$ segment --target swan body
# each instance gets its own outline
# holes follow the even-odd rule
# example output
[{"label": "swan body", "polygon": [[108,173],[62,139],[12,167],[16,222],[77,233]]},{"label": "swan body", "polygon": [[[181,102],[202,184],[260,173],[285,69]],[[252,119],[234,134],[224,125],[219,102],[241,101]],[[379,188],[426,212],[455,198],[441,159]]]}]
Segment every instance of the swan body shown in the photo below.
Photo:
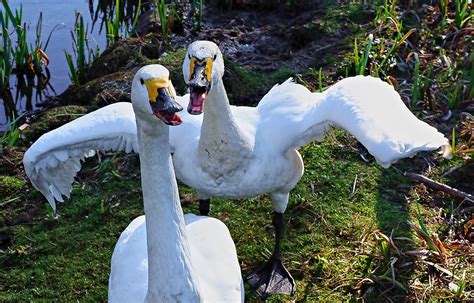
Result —
[{"label": "swan body", "polygon": [[[200,289],[206,293],[205,302],[244,302],[243,283],[239,269],[235,262],[236,256],[235,246],[225,225],[217,219],[189,214],[185,214],[184,219],[194,270],[200,273]],[[148,263],[146,229],[146,223],[145,216],[140,216],[133,220],[122,233],[115,247],[111,263],[112,268],[109,283],[109,302],[143,302],[148,288]],[[182,283],[181,279],[167,283]],[[231,258],[223,258],[219,256],[234,256]]]}]

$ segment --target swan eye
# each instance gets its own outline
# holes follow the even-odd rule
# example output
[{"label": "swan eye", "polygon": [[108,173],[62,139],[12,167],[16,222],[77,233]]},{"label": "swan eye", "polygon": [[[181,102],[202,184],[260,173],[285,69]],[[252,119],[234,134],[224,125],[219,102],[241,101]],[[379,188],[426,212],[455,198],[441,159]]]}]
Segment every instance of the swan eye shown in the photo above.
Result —
[{"label": "swan eye", "polygon": [[141,79],[140,77],[140,82],[142,86],[143,84],[144,86],[145,82],[142,77]]},{"label": "swan eye", "polygon": [[215,54],[213,58],[213,61],[215,61],[217,57],[217,54]]},{"label": "swan eye", "polygon": [[191,59],[191,57],[189,53],[188,54],[188,59]]}]

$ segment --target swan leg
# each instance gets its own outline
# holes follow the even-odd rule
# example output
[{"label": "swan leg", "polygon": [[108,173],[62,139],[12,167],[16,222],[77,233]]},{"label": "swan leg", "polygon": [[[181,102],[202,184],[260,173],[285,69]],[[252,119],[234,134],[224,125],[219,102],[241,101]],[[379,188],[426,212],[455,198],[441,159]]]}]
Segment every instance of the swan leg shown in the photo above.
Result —
[{"label": "swan leg", "polygon": [[199,199],[199,207],[200,215],[203,216],[208,216],[210,209],[210,198],[206,198],[208,199]]},{"label": "swan leg", "polygon": [[280,252],[281,246],[281,242],[284,232],[284,226],[283,213],[275,212],[273,218],[272,223],[275,229],[275,248],[272,256],[264,265],[249,275],[246,280],[257,292],[262,297],[260,298],[265,299],[269,296],[275,294],[280,294],[293,295],[296,289],[294,279],[282,263]]}]

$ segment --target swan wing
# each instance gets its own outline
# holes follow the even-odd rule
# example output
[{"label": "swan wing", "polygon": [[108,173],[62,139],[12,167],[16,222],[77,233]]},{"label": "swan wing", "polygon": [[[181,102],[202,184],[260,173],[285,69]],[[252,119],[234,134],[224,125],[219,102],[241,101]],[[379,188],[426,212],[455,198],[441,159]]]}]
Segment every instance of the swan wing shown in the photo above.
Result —
[{"label": "swan wing", "polygon": [[325,133],[333,126],[343,128],[356,137],[376,159],[381,166],[387,167],[401,158],[412,156],[417,152],[433,150],[443,147],[445,157],[449,158],[451,154],[448,141],[444,136],[434,128],[417,118],[405,105],[393,87],[377,78],[359,76],[343,79],[331,87],[323,93],[312,93],[302,86],[294,83],[291,79],[282,84],[273,88],[262,100],[258,107],[261,120],[257,135],[275,141],[274,147],[284,152],[291,148],[297,148],[310,142],[323,139]]},{"label": "swan wing", "polygon": [[217,219],[209,217],[187,214],[185,217],[187,236],[190,245],[191,261],[197,275],[204,295],[203,298],[205,302],[223,302],[230,303],[244,302],[244,292],[242,276],[237,256],[235,245],[225,224]]},{"label": "swan wing", "polygon": [[111,260],[111,272],[109,278],[108,301],[113,303],[144,302],[148,287],[148,258],[147,249],[146,226],[145,216],[143,215],[133,220],[121,234],[115,246]]},{"label": "swan wing", "polygon": [[56,209],[56,201],[63,202],[63,196],[69,197],[75,175],[81,169],[81,160],[94,155],[95,150],[114,151],[122,150],[128,153],[132,151],[138,152],[136,133],[136,123],[131,103],[122,102],[110,105],[90,113],[45,134],[40,137],[26,152],[23,159],[25,171],[35,188],[44,195],[54,210]]}]

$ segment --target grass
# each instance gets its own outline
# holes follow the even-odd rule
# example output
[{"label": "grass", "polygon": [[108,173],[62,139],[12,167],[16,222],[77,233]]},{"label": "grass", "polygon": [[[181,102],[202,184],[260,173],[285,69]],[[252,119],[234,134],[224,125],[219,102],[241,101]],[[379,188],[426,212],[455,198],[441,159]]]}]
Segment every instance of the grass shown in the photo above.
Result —
[{"label": "grass", "polygon": [[[310,144],[301,149],[306,173],[291,194],[285,218],[288,223],[283,249],[285,263],[297,281],[297,292],[294,298],[282,296],[271,297],[267,302],[365,302],[398,301],[452,302],[473,299],[474,271],[463,245],[469,237],[464,231],[470,220],[465,203],[420,185],[414,185],[401,175],[403,171],[422,171],[431,178],[468,191],[472,186],[472,152],[458,153],[453,161],[440,160],[432,153],[401,161],[388,170],[380,168],[352,138],[342,131],[337,131],[320,144]],[[137,216],[143,214],[137,156],[118,154],[88,160],[75,184],[71,198],[64,204],[59,205],[59,218],[52,217],[45,200],[21,175],[21,157],[11,166],[2,164],[0,212],[0,275],[0,301],[105,301],[112,249],[121,231]],[[416,115],[437,115],[442,107],[452,104],[453,119],[437,126],[451,134],[453,150],[470,150],[473,119],[462,106],[467,97],[460,91],[472,92],[473,67],[465,62],[462,56],[466,49],[461,36],[454,50],[448,41],[440,48],[436,40],[456,32],[451,26],[430,31],[421,24],[414,33],[403,39],[410,30],[405,30],[395,2],[384,1],[375,20],[361,30],[358,42],[367,39],[367,31],[373,31],[373,43],[366,57],[367,46],[361,51],[348,50],[347,60],[332,66],[315,67],[309,71],[311,78],[306,84],[316,90],[333,83],[341,74],[353,75],[356,71],[354,56],[359,55],[358,71],[364,66],[364,74],[372,74],[380,66],[380,76],[394,78],[402,97],[409,102],[418,93]],[[237,201],[213,198],[211,214],[227,224],[236,243],[243,274],[247,275],[271,254],[274,233],[270,227],[272,207],[269,197],[263,196]],[[226,82],[231,100],[249,99],[248,95],[242,96],[242,86],[258,101],[261,93],[291,74],[284,69],[269,75],[260,75],[226,59]],[[171,75],[180,93],[184,93],[180,68],[185,51],[179,48],[156,61],[171,68]],[[197,195],[190,189],[180,184],[180,193],[185,212],[198,212]],[[445,260],[438,258],[440,246],[438,240],[451,256]],[[247,288],[247,302],[260,302],[259,298]],[[358,15],[362,9],[351,2],[351,12]],[[422,51],[416,59],[412,46]],[[21,145],[13,147],[10,152],[26,148]],[[455,167],[460,167],[448,176],[444,174]],[[464,110],[463,121],[456,117]],[[342,6],[337,12],[344,12],[346,7]],[[456,82],[461,88],[452,90]],[[345,20],[343,13],[336,20]],[[370,160],[366,163],[360,155]]]},{"label": "grass", "polygon": [[[0,275],[0,301],[28,301],[37,299],[70,301],[78,299],[88,301],[102,301],[106,299],[110,257],[114,244],[120,233],[132,219],[142,213],[137,157],[121,157],[111,158],[113,166],[95,171],[96,160],[89,161],[84,176],[93,173],[94,177],[75,184],[71,199],[59,206],[60,218],[50,218],[46,209],[40,211],[35,224],[13,226],[7,230],[15,235],[12,244],[0,254],[0,263],[4,269]],[[394,185],[393,170],[387,173],[373,163],[368,165],[346,146],[339,146],[333,142],[328,141],[320,145],[309,145],[301,151],[306,164],[306,173],[291,195],[289,208],[285,217],[289,223],[283,249],[285,261],[298,282],[298,292],[295,299],[311,301],[320,299],[326,302],[340,301],[348,295],[352,296],[349,285],[333,290],[335,280],[360,281],[364,276],[354,268],[365,268],[367,259],[353,252],[360,249],[360,239],[373,228],[388,232],[394,227],[399,235],[407,232],[397,227],[408,215],[397,207],[402,198],[396,193],[387,194],[379,188]],[[269,255],[273,244],[272,232],[264,227],[270,223],[272,207],[268,197],[258,197],[234,202],[222,199],[213,199],[211,214],[227,224],[236,242],[244,274],[248,274],[252,268]],[[188,188],[180,186],[181,197],[186,201],[196,201],[197,196]],[[198,204],[185,202],[185,212],[197,212]],[[339,132],[336,137],[339,142],[347,142],[347,135]],[[257,297],[248,291],[248,302],[257,302]],[[267,300],[271,302],[280,302],[286,297],[278,296]],[[352,193],[352,184],[357,175],[356,193]],[[35,280],[33,289],[25,285],[31,285],[31,279]],[[371,243],[376,244],[376,239],[369,239]]]},{"label": "grass", "polygon": [[[371,160],[367,163],[355,152],[357,145],[345,132],[338,131],[321,144],[310,144],[301,150],[306,170],[302,179],[290,195],[290,202],[285,218],[288,223],[283,249],[283,257],[297,284],[296,302],[330,302],[353,301],[362,296],[369,302],[379,302],[380,298],[400,299],[407,298],[407,290],[413,287],[419,270],[424,270],[406,256],[406,252],[417,250],[416,238],[405,223],[409,220],[416,221],[420,206],[406,203],[404,194],[411,196],[409,182],[395,169],[383,170]],[[37,192],[25,194],[24,181],[8,178],[10,190],[0,202],[0,220],[11,220],[15,216],[3,205],[41,203],[45,206],[37,211],[34,221],[29,224],[17,224],[1,229],[2,233],[13,235],[11,243],[0,251],[0,302],[47,300],[76,301],[105,301],[111,254],[119,234],[133,218],[143,214],[138,169],[138,156],[110,155],[100,162],[96,158],[88,160],[79,181],[74,184],[72,196],[65,204],[58,205],[59,218],[53,218],[46,208],[47,204]],[[227,224],[236,243],[243,274],[248,274],[271,254],[273,243],[273,234],[270,227],[272,209],[269,197],[264,196],[236,201],[215,198],[212,202],[211,214]],[[185,212],[198,212],[197,195],[190,189],[180,184],[180,194]],[[466,286],[457,281],[461,294],[453,294],[446,288],[440,295],[466,296]],[[259,302],[259,298],[247,288],[247,302]],[[287,302],[289,298],[284,296],[273,296],[266,302]],[[409,160],[396,165],[401,169],[414,165]],[[423,217],[431,218],[426,206],[422,205]],[[14,210],[21,214],[23,208],[16,206]],[[464,265],[468,277],[471,270]],[[457,276],[463,268],[454,271]],[[427,230],[433,223],[422,227]],[[8,202],[17,196],[19,200]],[[420,283],[429,283],[421,278]]]}]

